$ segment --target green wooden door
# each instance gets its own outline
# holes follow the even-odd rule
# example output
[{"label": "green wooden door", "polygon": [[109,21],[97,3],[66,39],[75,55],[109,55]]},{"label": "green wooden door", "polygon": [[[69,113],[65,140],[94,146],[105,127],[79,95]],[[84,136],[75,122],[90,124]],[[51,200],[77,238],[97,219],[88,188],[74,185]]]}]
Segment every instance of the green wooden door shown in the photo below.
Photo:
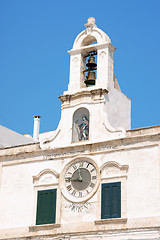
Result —
[{"label": "green wooden door", "polygon": [[48,190],[38,191],[37,206],[37,212],[36,221],[36,225],[44,224],[48,224],[55,223],[56,211],[56,189],[50,189],[52,190]]},{"label": "green wooden door", "polygon": [[101,217],[102,219],[115,218],[120,218],[121,216],[121,184],[120,182],[116,182],[114,183],[110,183],[102,184],[102,189],[101,206]]}]

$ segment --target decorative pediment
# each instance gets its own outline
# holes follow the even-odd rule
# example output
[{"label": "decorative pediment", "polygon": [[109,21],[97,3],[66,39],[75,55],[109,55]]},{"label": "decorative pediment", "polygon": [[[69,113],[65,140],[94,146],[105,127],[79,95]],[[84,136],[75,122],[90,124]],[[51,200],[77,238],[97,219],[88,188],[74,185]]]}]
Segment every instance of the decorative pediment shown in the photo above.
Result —
[{"label": "decorative pediment", "polygon": [[37,176],[33,176],[33,183],[36,185],[45,185],[58,184],[58,181],[59,175],[56,171],[49,169],[44,169],[46,170],[42,170]]},{"label": "decorative pediment", "polygon": [[95,23],[95,19],[92,17],[91,16],[88,20],[87,24],[85,24],[86,28],[86,30],[82,31],[76,38],[74,42],[73,49],[79,49],[80,47],[87,46],[96,41],[97,41],[98,44],[111,43],[111,41],[107,34],[102,31],[101,29],[97,28],[97,27]]},{"label": "decorative pediment", "polygon": [[102,165],[100,172],[101,173],[101,177],[102,179],[105,178],[118,177],[125,176],[127,173],[128,169],[128,165],[121,165],[118,163],[113,161],[109,161],[111,162],[108,162]]}]

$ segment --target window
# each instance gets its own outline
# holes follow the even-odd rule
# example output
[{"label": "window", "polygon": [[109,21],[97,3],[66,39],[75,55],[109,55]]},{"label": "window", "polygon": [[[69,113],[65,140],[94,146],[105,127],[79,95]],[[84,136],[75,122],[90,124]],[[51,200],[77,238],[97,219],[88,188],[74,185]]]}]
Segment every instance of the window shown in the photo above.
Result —
[{"label": "window", "polygon": [[38,191],[37,206],[37,212],[36,221],[36,225],[46,224],[50,224],[55,223],[56,211],[56,189],[52,189],[48,190]]},{"label": "window", "polygon": [[121,216],[121,182],[116,182],[112,183],[108,183],[102,184],[102,190],[101,207],[101,219],[116,218],[120,218]]}]

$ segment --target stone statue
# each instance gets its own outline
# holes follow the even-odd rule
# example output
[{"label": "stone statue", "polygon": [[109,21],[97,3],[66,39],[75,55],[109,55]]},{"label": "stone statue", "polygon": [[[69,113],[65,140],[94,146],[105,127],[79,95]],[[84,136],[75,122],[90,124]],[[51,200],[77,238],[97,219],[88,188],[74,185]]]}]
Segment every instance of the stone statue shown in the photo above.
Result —
[{"label": "stone statue", "polygon": [[83,118],[82,116],[82,121],[79,125],[78,120],[78,118],[75,122],[75,126],[78,134],[78,137],[79,141],[86,140],[88,140],[89,134],[89,121],[88,121],[86,116],[84,116]]}]

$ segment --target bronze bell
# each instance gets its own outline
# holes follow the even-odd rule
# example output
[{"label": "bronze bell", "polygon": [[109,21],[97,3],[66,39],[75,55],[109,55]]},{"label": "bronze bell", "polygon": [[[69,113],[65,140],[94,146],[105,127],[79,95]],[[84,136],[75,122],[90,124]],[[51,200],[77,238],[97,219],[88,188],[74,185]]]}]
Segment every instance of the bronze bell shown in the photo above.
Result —
[{"label": "bronze bell", "polygon": [[88,63],[85,65],[89,68],[95,68],[97,65],[95,61],[95,60],[94,56],[91,55],[88,60]]},{"label": "bronze bell", "polygon": [[95,85],[95,72],[93,70],[89,70],[91,71],[88,71],[88,75],[86,81],[85,79],[85,84],[88,85]]}]

